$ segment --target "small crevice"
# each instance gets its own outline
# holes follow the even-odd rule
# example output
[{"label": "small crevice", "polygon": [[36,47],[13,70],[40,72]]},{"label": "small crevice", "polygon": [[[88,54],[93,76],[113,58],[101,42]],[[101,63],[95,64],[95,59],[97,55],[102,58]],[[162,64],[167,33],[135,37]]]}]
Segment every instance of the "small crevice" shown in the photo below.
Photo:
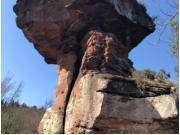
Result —
[{"label": "small crevice", "polygon": [[95,127],[89,128],[85,126],[76,125],[78,126],[75,127],[86,129],[88,130],[99,131],[100,129]]},{"label": "small crevice", "polygon": [[133,94],[129,93],[122,93],[112,92],[105,90],[98,90],[95,92],[100,92],[109,94],[123,96],[133,98],[144,98],[151,97],[155,97],[163,95],[170,95],[166,93],[162,93],[158,95],[151,95],[153,96],[148,95],[144,96],[140,94],[138,96],[136,92],[136,95],[134,92]]},{"label": "small crevice", "polygon": [[[66,100],[65,105],[64,111],[63,122],[63,135],[65,132],[65,124],[66,114],[67,106],[69,102],[70,96],[75,83],[78,76],[81,64],[81,60],[80,57],[79,59],[80,55],[78,55],[76,64],[75,65],[75,71],[74,72],[72,81],[70,87],[68,91]],[[78,54],[77,52],[76,54]]]}]

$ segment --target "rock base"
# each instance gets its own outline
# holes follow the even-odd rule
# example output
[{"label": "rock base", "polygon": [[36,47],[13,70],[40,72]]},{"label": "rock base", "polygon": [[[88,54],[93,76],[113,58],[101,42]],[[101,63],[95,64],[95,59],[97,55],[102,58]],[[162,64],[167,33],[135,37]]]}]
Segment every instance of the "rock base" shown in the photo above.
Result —
[{"label": "rock base", "polygon": [[[132,91],[136,88],[132,84],[137,81],[110,74],[99,74],[93,73],[84,76],[77,82],[72,92],[68,105],[66,113],[65,129],[65,133],[69,134],[76,133],[84,133],[86,134],[93,133],[142,133],[146,134],[153,133],[178,133],[178,111],[176,107],[176,102],[174,98],[171,94],[160,94],[153,97],[140,97],[138,98],[135,92],[139,92],[144,91],[151,93],[148,89],[152,86],[147,87],[143,90],[137,87],[136,91]],[[124,94],[122,94],[130,91],[134,92],[135,96]],[[152,82],[157,88],[162,86],[154,82]],[[122,87],[118,87],[122,83],[125,85]],[[113,88],[109,89],[109,85],[113,86]],[[116,79],[122,81],[111,81]],[[168,90],[167,86],[164,91]],[[133,86],[132,89],[128,86]],[[104,91],[108,88],[108,91]]]}]

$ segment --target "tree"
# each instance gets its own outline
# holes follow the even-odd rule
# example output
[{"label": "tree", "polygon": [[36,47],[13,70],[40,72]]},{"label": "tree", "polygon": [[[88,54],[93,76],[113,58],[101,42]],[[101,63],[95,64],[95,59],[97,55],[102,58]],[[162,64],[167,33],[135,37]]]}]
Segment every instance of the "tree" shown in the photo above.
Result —
[{"label": "tree", "polygon": [[132,73],[132,77],[137,80],[147,79],[152,80],[154,80],[156,76],[156,72],[149,69],[144,69],[146,70],[141,70],[137,71],[137,70]]},{"label": "tree", "polygon": [[20,106],[23,108],[27,108],[28,106],[24,103]]},{"label": "tree", "polygon": [[171,34],[169,38],[169,46],[171,55],[174,56],[179,59],[179,24],[177,20],[178,19],[174,19],[170,24]]},{"label": "tree", "polygon": [[[145,5],[148,5],[148,2],[154,3],[154,5],[157,5],[159,10],[159,13],[157,13],[157,16],[155,21],[156,25],[156,31],[157,31],[159,35],[156,40],[153,44],[157,45],[162,41],[162,37],[164,34],[166,30],[170,29],[171,32],[170,33],[169,38],[167,42],[167,44],[169,47],[170,56],[175,57],[179,60],[179,23],[178,19],[179,13],[179,5],[178,0],[166,0],[162,1],[166,4],[166,8],[162,7],[158,2],[157,0],[138,0],[141,2],[145,3]],[[179,66],[176,66],[174,69],[174,70],[177,74],[178,77],[179,73]]]},{"label": "tree", "polygon": [[160,72],[157,73],[156,78],[159,82],[162,82],[168,80],[170,78],[170,74],[165,72],[165,70],[164,69],[160,69]]},{"label": "tree", "polygon": [[[171,34],[168,40],[169,40],[169,44],[170,52],[171,56],[176,57],[179,61],[179,24],[177,20],[178,19],[174,19],[170,24]],[[177,66],[179,65],[175,66],[174,70],[177,74],[178,77],[179,73],[179,66]]]},{"label": "tree", "polygon": [[35,105],[31,108],[37,109],[37,106]]},{"label": "tree", "polygon": [[23,82],[18,83],[16,87],[16,82],[13,82],[13,76],[8,74],[7,74],[5,78],[1,81],[1,100],[4,102],[9,102],[7,103],[14,101],[12,102],[18,101],[19,98],[21,94],[24,84]]},{"label": "tree", "polygon": [[155,72],[155,71],[148,69],[144,69],[146,70],[139,70],[139,71],[137,70],[132,73],[132,78],[137,79],[135,80],[140,80],[147,79],[152,81],[156,81],[164,83],[164,82],[168,82],[166,81],[170,78],[170,74],[169,73],[165,73],[167,72],[163,69],[159,69],[161,70],[159,72]]}]

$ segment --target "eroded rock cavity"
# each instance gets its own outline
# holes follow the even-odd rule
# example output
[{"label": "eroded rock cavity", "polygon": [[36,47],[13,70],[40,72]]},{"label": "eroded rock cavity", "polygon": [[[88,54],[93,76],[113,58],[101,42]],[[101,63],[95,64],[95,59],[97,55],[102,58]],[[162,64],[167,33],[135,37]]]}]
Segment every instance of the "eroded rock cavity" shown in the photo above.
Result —
[{"label": "eroded rock cavity", "polygon": [[[29,41],[33,43],[35,48],[45,59],[48,64],[57,64],[58,68],[58,76],[59,78],[55,96],[54,105],[46,111],[40,123],[38,130],[39,133],[173,133],[177,132],[177,121],[173,119],[178,113],[174,99],[170,95],[170,88],[161,84],[150,82],[138,82],[128,78],[134,69],[133,64],[128,58],[128,53],[141,42],[144,38],[155,30],[155,26],[152,20],[146,13],[146,9],[135,0],[17,0],[17,4],[13,7],[17,16],[16,20],[17,24]],[[166,127],[161,126],[163,122],[171,125],[172,129],[170,130]]]}]

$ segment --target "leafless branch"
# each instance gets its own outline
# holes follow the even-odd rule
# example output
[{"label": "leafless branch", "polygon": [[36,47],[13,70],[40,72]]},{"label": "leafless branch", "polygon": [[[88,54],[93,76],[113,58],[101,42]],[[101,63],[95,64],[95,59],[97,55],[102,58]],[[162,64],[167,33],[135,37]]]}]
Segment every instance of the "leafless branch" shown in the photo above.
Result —
[{"label": "leafless branch", "polygon": [[13,82],[13,76],[8,74],[7,74],[5,78],[1,81],[1,100],[5,101],[6,102],[18,100],[18,98],[19,98],[22,91],[24,85],[23,82],[20,82],[17,86],[17,88],[15,84],[17,83]]},{"label": "leafless branch", "polygon": [[24,83],[22,82],[20,82],[14,92],[13,92],[11,97],[11,101],[15,101],[18,100],[19,96],[20,97],[22,90],[24,86]]},{"label": "leafless branch", "polygon": [[155,42],[155,45],[159,44],[161,38],[164,32],[167,28],[168,26],[177,15],[179,12],[179,10],[176,10],[174,14],[163,24],[160,26],[162,26],[162,30],[160,32],[157,42]]}]

